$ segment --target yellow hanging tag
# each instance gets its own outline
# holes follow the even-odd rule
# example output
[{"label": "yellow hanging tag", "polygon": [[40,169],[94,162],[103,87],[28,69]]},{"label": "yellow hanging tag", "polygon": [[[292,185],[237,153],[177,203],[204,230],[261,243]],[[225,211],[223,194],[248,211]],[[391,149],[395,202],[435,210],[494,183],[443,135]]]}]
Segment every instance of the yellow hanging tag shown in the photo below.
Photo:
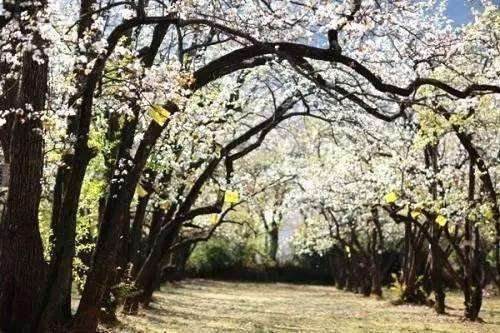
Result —
[{"label": "yellow hanging tag", "polygon": [[136,189],[136,193],[137,193],[139,197],[143,197],[147,195],[149,193],[139,184],[138,184]]},{"label": "yellow hanging tag", "polygon": [[170,115],[170,114],[166,109],[159,105],[154,105],[149,109],[149,114],[158,125],[163,126],[165,122]]},{"label": "yellow hanging tag", "polygon": [[226,191],[225,194],[224,201],[228,203],[237,203],[239,200],[239,196],[238,192],[234,191]]},{"label": "yellow hanging tag", "polygon": [[384,201],[385,199],[386,203],[392,203],[396,202],[398,198],[397,194],[394,191],[389,193],[384,196]]},{"label": "yellow hanging tag", "polygon": [[442,215],[438,215],[435,220],[435,221],[439,226],[443,227],[445,226],[447,222],[447,218],[446,217]]},{"label": "yellow hanging tag", "polygon": [[212,214],[211,218],[211,222],[212,224],[216,224],[217,223],[219,219],[219,215],[217,214]]}]

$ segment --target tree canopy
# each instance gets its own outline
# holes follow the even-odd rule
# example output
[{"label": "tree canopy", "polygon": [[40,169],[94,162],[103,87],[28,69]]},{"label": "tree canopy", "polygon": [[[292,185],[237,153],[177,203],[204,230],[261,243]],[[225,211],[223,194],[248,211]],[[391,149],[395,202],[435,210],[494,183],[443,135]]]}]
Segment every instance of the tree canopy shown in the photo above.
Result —
[{"label": "tree canopy", "polygon": [[[47,1],[3,0],[0,15],[0,140],[2,151],[3,212],[0,227],[0,329],[17,332],[54,331],[94,332],[105,314],[113,316],[119,299],[127,313],[137,312],[139,304],[148,304],[161,276],[174,267],[184,267],[196,245],[218,235],[236,243],[262,233],[268,258],[277,263],[280,231],[289,220],[296,221],[290,237],[295,256],[318,254],[331,258],[336,285],[381,296],[386,253],[401,253],[402,267],[394,282],[402,284],[402,302],[422,302],[422,288],[434,293],[436,312],[445,312],[445,284],[449,281],[464,292],[466,319],[478,319],[483,288],[490,282],[500,285],[500,216],[498,203],[500,144],[500,11],[492,2],[484,0],[469,24],[457,28],[445,15],[446,1],[374,0],[263,0]],[[82,295],[75,315],[70,308],[73,287]]]}]

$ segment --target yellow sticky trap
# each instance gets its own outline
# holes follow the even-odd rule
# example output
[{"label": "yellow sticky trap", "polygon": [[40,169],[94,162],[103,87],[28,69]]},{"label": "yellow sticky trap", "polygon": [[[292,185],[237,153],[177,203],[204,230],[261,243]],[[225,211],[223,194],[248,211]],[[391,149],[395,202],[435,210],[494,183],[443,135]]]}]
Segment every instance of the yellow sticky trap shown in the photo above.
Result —
[{"label": "yellow sticky trap", "polygon": [[164,210],[168,210],[170,207],[170,202],[168,201],[164,201],[160,204],[160,208]]},{"label": "yellow sticky trap", "polygon": [[412,211],[411,213],[411,217],[414,219],[416,219],[422,214],[418,211]]},{"label": "yellow sticky trap", "polygon": [[473,212],[472,212],[468,214],[467,218],[471,221],[475,222],[477,219],[477,217],[475,213]]},{"label": "yellow sticky trap", "polygon": [[170,115],[170,114],[166,109],[159,105],[154,105],[149,109],[149,114],[158,125],[163,126],[165,122]]},{"label": "yellow sticky trap", "polygon": [[147,195],[149,193],[139,184],[138,184],[136,189],[136,193],[137,193],[139,197],[143,197]]},{"label": "yellow sticky trap", "polygon": [[489,207],[484,211],[483,215],[486,220],[491,221],[492,221],[494,217],[493,210]]},{"label": "yellow sticky trap", "polygon": [[237,203],[239,200],[239,196],[238,192],[232,191],[226,191],[225,194],[224,201],[228,203]]},{"label": "yellow sticky trap", "polygon": [[445,226],[447,222],[447,218],[446,217],[442,215],[438,215],[435,220],[435,221],[439,226],[443,227]]},{"label": "yellow sticky trap", "polygon": [[390,192],[384,196],[384,201],[385,199],[386,203],[393,203],[397,201],[398,197],[396,193],[394,192]]},{"label": "yellow sticky trap", "polygon": [[217,214],[212,214],[211,218],[211,222],[212,224],[216,224],[217,223],[219,219],[219,215]]}]

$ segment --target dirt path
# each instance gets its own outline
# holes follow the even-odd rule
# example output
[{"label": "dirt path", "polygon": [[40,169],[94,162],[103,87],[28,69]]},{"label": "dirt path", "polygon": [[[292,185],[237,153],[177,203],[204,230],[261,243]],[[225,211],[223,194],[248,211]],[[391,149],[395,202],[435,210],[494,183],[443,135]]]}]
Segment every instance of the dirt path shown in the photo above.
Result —
[{"label": "dirt path", "polygon": [[461,321],[462,301],[459,294],[449,295],[447,299],[449,316],[436,316],[430,308],[419,306],[392,306],[387,299],[381,300],[366,298],[350,293],[339,291],[332,287],[282,284],[263,284],[226,282],[202,280],[190,280],[178,284],[164,286],[161,291],[155,294],[155,300],[150,309],[142,311],[138,316],[127,316],[120,319],[124,325],[116,328],[114,332],[177,332],[201,333],[210,332],[337,332],[341,333],[360,332],[429,332],[500,333],[500,298],[489,298],[485,300],[481,316],[486,323],[465,323]]}]

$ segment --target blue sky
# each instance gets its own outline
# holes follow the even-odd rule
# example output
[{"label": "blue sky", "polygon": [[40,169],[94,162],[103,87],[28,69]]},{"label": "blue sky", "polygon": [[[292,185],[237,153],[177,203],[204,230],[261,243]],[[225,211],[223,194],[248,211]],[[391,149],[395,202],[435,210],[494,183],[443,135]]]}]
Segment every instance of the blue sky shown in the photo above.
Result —
[{"label": "blue sky", "polygon": [[[459,25],[470,22],[472,20],[471,9],[472,7],[480,5],[480,2],[476,0],[448,0],[447,14],[449,18],[454,20],[456,24],[460,24]],[[500,5],[500,0],[493,0],[492,2],[496,4],[496,5]]]}]

